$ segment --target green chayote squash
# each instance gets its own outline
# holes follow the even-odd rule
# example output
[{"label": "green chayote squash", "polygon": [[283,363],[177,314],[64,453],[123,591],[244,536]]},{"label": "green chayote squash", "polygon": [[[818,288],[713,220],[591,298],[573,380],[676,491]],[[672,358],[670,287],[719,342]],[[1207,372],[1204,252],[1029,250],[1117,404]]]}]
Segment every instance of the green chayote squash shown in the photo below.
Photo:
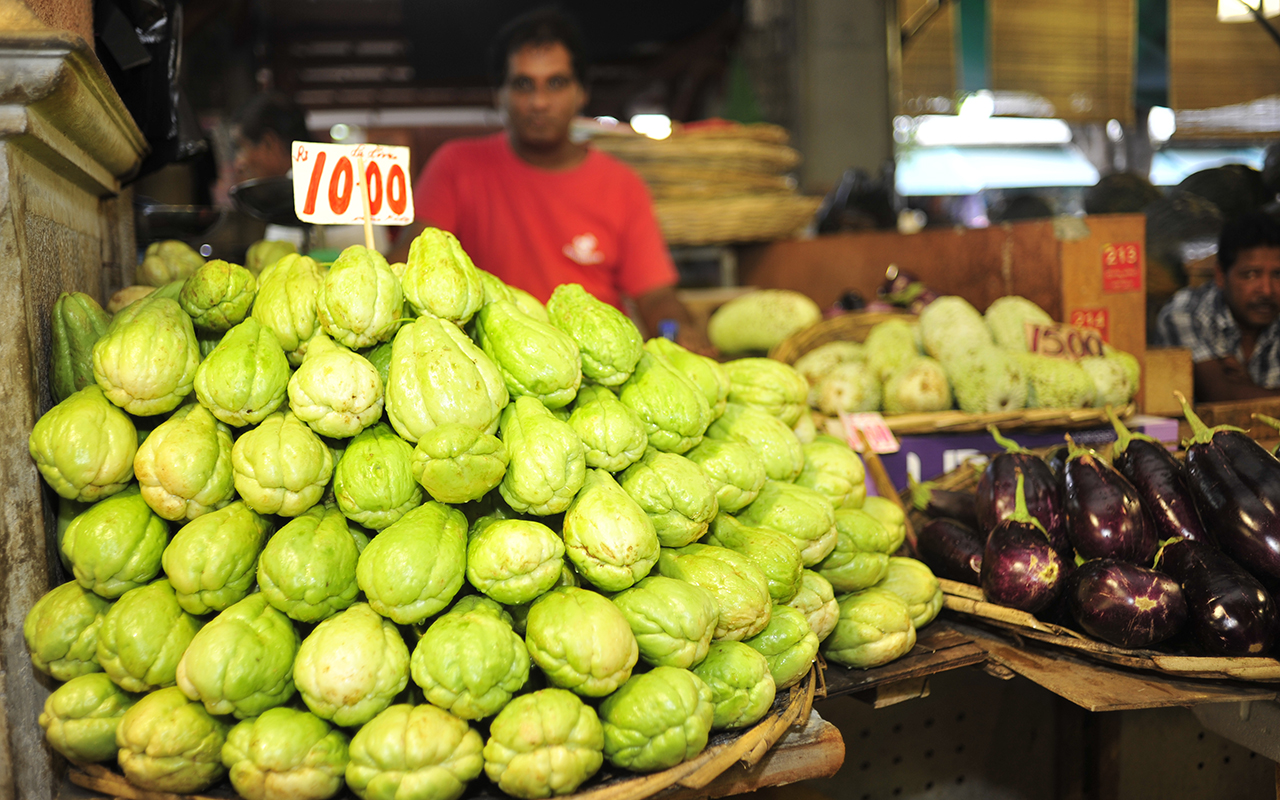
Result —
[{"label": "green chayote squash", "polygon": [[452,422],[466,424],[490,435],[497,430],[499,418],[510,397],[498,367],[455,325],[433,316],[423,316],[405,326],[395,335],[386,388],[386,412],[391,425],[402,438],[414,443],[436,425]]},{"label": "green chayote squash", "polygon": [[380,616],[364,603],[357,603],[319,623],[301,643],[295,660],[293,676],[298,693],[311,711],[319,717],[344,727],[356,727],[364,724],[387,708],[408,683],[410,654],[400,633],[393,622]]},{"label": "green chayote squash", "polygon": [[382,255],[361,245],[351,245],[345,249],[332,264],[322,283],[316,299],[318,317],[322,330],[335,341],[352,350],[370,346],[391,339],[400,318],[404,297],[400,282]]},{"label": "green chayote squash", "polygon": [[69,759],[83,763],[102,762],[117,757],[116,731],[121,717],[136,702],[137,697],[120,689],[103,673],[91,673],[72,678],[47,697],[38,720],[48,742],[52,747]]},{"label": "green chayote squash", "polygon": [[890,536],[890,543],[883,552],[893,553],[901,546],[905,538],[905,510],[901,504],[894,499],[881,496],[869,496],[864,499],[860,510],[873,517],[883,525]]},{"label": "green chayote squash", "polygon": [[233,443],[230,428],[219,420],[203,405],[191,403],[180,407],[164,422],[155,428],[139,446],[134,461],[134,468],[144,501],[160,516],[171,521],[189,521],[222,507],[230,502],[234,493],[234,485],[231,455]]},{"label": "green chayote squash", "polygon": [[[525,800],[571,794],[597,771],[603,762],[603,730],[595,710],[572,693],[562,689],[548,688],[514,698],[489,725],[489,737],[483,750],[485,774],[505,793]],[[548,762],[557,766],[552,770],[545,769]]]},{"label": "green chayote squash", "polygon": [[233,715],[239,719],[254,717],[269,709],[285,703],[296,693],[291,671],[300,640],[290,619],[269,605],[262,593],[255,593],[226,608],[200,630],[191,641],[178,665],[175,677],[178,686],[188,698],[202,702],[210,714]]},{"label": "green chayote squash", "polygon": [[691,668],[706,656],[719,616],[719,608],[714,597],[707,591],[691,583],[651,574],[611,598],[626,618],[637,641],[641,658],[651,665]]},{"label": "green chayote squash", "polygon": [[201,615],[222,611],[248,595],[255,581],[258,557],[272,529],[271,521],[253,511],[243,502],[238,501],[188,523],[175,534],[164,551],[162,561],[165,573],[173,587],[180,605],[191,614]]},{"label": "green chayote squash", "polygon": [[384,403],[384,386],[376,368],[365,358],[320,334],[312,339],[300,366],[288,381],[287,387],[290,409],[319,435],[337,438],[350,438],[381,419]]},{"label": "green chayote squash", "polygon": [[603,386],[585,385],[580,388],[567,421],[583,441],[587,466],[613,472],[619,472],[639,460],[648,448],[648,439],[644,424],[636,413],[621,403],[611,390]]},{"label": "green chayote squash", "polygon": [[395,434],[386,423],[379,422],[357,434],[350,442],[335,467],[333,477],[333,493],[339,509],[353,522],[375,530],[382,530],[422,503],[424,494],[413,473],[414,447]]},{"label": "green chayote squash", "polygon": [[808,408],[807,400],[810,388],[807,380],[792,367],[784,362],[768,358],[741,358],[725,363],[725,369],[730,379],[729,402],[755,407],[777,418],[789,427],[795,426],[802,412]]},{"label": "green chayote squash", "polygon": [[142,498],[139,489],[134,485],[120,493],[94,504],[70,523],[62,539],[62,552],[72,565],[72,571],[80,585],[107,599],[115,599],[130,589],[149,583],[160,572],[162,552],[168,543],[168,527],[165,521],[153,512]]},{"label": "green chayote squash", "polygon": [[627,681],[638,660],[638,645],[626,618],[618,608],[604,596],[586,589],[563,586],[551,590],[536,600],[529,609],[526,621],[525,636],[530,655],[552,685],[569,690],[583,697],[604,697]]},{"label": "green chayote squash", "polygon": [[560,579],[564,568],[565,543],[558,534],[537,521],[514,519],[494,519],[474,528],[467,543],[466,578],[473,587],[503,605],[517,605],[530,602],[555,586]]},{"label": "green chayote squash", "polygon": [[197,367],[200,362],[200,351],[191,320],[176,302],[154,293],[127,307],[115,316],[106,334],[95,343],[92,357],[95,380],[109,400],[133,415],[142,416],[166,413],[177,407],[192,390]]},{"label": "green chayote squash", "polygon": [[581,575],[601,590],[614,592],[626,589],[648,574],[657,560],[660,546],[652,519],[606,471],[589,469],[583,486],[565,512],[562,529],[567,556]]},{"label": "green chayote squash", "polygon": [[713,640],[741,640],[759,633],[768,623],[772,604],[767,577],[748,557],[722,547],[694,543],[681,548],[664,548],[657,563],[657,574],[689,582],[706,590],[716,599],[720,612]]},{"label": "green chayote squash", "polygon": [[199,401],[224,423],[236,427],[258,424],[280,408],[285,399],[290,377],[289,362],[274,333],[252,317],[229,330],[196,371],[195,388]]},{"label": "green chayote squash", "polygon": [[92,368],[92,350],[98,339],[105,335],[112,317],[90,296],[81,292],[63,293],[58,296],[51,313],[51,343],[50,384],[55,403],[61,402],[76,392],[95,383]]},{"label": "green chayote squash", "polygon": [[774,603],[785,603],[791,600],[800,589],[803,566],[800,548],[790,537],[768,528],[748,526],[728,514],[720,513],[716,517],[705,543],[730,549],[748,557],[761,571],[768,581],[769,591]]},{"label": "green chayote squash", "polygon": [[136,429],[130,417],[107,400],[101,388],[94,384],[76,392],[55,406],[36,420],[29,439],[29,452],[42,476],[60,497],[76,502],[94,502],[121,491],[133,480],[138,438]]},{"label": "green chayote squash", "polygon": [[168,687],[144,696],[122,716],[117,732],[117,744],[120,749],[118,760],[126,778],[136,787],[155,792],[194,793],[209,788],[226,774],[220,756],[230,726],[222,720],[209,714],[200,703],[190,701],[177,687]]},{"label": "green chayote squash", "polygon": [[790,536],[799,547],[806,567],[814,566],[836,547],[837,534],[833,507],[826,496],[812,489],[770,479],[755,500],[738,514],[739,521],[752,526],[770,528]]},{"label": "green chayote squash", "polygon": [[99,618],[112,606],[110,602],[87,590],[74,580],[53,588],[38,599],[24,618],[23,635],[34,666],[42,672],[62,681],[102,670],[96,656]]},{"label": "green chayote squash", "polygon": [[711,420],[711,411],[703,392],[690,380],[674,368],[666,358],[646,350],[642,355],[632,376],[620,387],[619,394],[620,400],[638,414],[645,425],[650,444],[657,450],[680,454],[696,446],[702,439]]},{"label": "green chayote squash", "polygon": [[257,427],[241,435],[234,444],[232,454],[236,490],[247,505],[259,514],[278,514],[284,516],[298,516],[320,500],[332,474],[334,459],[329,449],[321,439],[290,411],[270,415]]},{"label": "green chayote squash", "polygon": [[665,547],[680,547],[702,538],[718,509],[714,485],[697,464],[682,456],[650,449],[641,460],[630,467],[618,477],[620,486],[652,520],[660,543]]},{"label": "green chayote squash", "polygon": [[455,800],[462,795],[468,783],[483,770],[482,740],[479,734],[464,721],[434,706],[399,704],[388,708],[355,734],[350,744],[350,760],[346,773],[347,785],[363,800],[382,800],[386,798],[428,798],[432,800]]},{"label": "green chayote squash", "polygon": [[484,279],[452,233],[434,228],[426,228],[411,244],[404,274],[401,281],[406,299],[418,315],[426,314],[461,325],[467,323],[486,301]]},{"label": "green chayote squash", "polygon": [[725,367],[716,360],[691,352],[674,341],[661,337],[654,337],[645,343],[645,350],[664,356],[676,370],[682,373],[697,387],[702,391],[711,410],[711,421],[720,417],[725,408],[730,388],[730,379]]},{"label": "green chayote squash", "polygon": [[827,496],[835,507],[861,508],[866,496],[865,469],[860,458],[847,444],[831,437],[823,436],[808,444],[803,445],[805,464],[795,483],[818,491]]},{"label": "green chayote squash", "polygon": [[696,447],[686,453],[685,457],[699,466],[716,488],[716,496],[719,510],[728,513],[735,513],[751,503],[757,497],[767,478],[764,461],[752,446],[741,441],[706,438]]},{"label": "green chayote squash", "polygon": [[258,278],[258,290],[250,315],[275,334],[291,365],[298,366],[306,352],[308,342],[320,329],[317,307],[317,298],[325,277],[325,270],[308,256],[288,253],[263,270]]},{"label": "green chayote squash", "polygon": [[586,472],[584,448],[579,437],[568,424],[557,419],[537,400],[531,397],[519,397],[503,411],[501,421],[501,437],[508,454],[508,468],[499,487],[500,494],[516,512],[546,516],[565,511],[585,482]]},{"label": "green chayote squash", "polygon": [[460,423],[446,423],[437,426],[423,435],[413,449],[411,461],[412,472],[418,483],[437,501],[457,504],[480,499],[501,482],[507,468],[508,454],[501,440],[494,436]]},{"label": "green chayote squash", "polygon": [[866,669],[889,663],[910,651],[916,641],[916,632],[905,602],[895,594],[885,589],[872,587],[859,591],[845,594],[838,598],[839,616],[833,631],[823,642],[820,649],[826,659],[845,666]]},{"label": "green chayote squash", "polygon": [[541,322],[550,324],[550,319],[545,307],[538,299],[528,292],[518,287],[508,285],[512,301],[519,310]]},{"label": "green chayote squash", "polygon": [[691,671],[674,667],[659,666],[645,673],[633,676],[617,691],[600,703],[599,712],[605,735],[604,756],[612,765],[638,772],[653,772],[673,767],[698,755],[706,746],[714,716],[713,696],[710,688]]},{"label": "green chayote squash", "polygon": [[248,248],[245,259],[245,266],[255,277],[260,275],[265,269],[273,265],[284,256],[297,253],[296,245],[291,241],[261,239],[255,242]]},{"label": "green chayote squash", "polygon": [[772,607],[770,624],[756,636],[744,639],[743,643],[757,650],[766,657],[777,689],[785,689],[798,683],[810,670],[819,647],[819,639],[810,628],[805,614],[789,606],[776,604]]},{"label": "green chayote squash", "polygon": [[936,577],[927,565],[913,558],[903,557],[889,557],[887,573],[877,586],[898,595],[907,604],[913,626],[918,630],[933,621],[941,609],[943,601],[943,593]]},{"label": "green chayote squash", "polygon": [[495,275],[482,269],[475,268],[480,277],[483,289],[483,298],[482,305],[499,300],[513,301],[513,295],[509,286]]},{"label": "green chayote squash", "polygon": [[362,354],[377,371],[384,387],[384,393],[389,379],[389,369],[392,355],[394,338],[393,339],[379,344],[362,352]]},{"label": "green chayote squash", "polygon": [[523,639],[512,630],[510,616],[493,600],[472,595],[464,598],[431,624],[418,642],[411,658],[411,674],[415,682],[421,687],[428,702],[465,720],[482,719],[495,715],[529,679],[530,659]]},{"label": "green chayote squash", "polygon": [[450,604],[464,582],[467,538],[467,523],[463,513],[449,506],[431,500],[410,511],[371,540],[361,554],[357,564],[357,582],[374,611],[400,624],[417,624],[438,613]]},{"label": "green chayote squash", "polygon": [[552,325],[569,335],[576,343],[580,351],[583,377],[605,386],[618,386],[629,378],[639,360],[643,344],[642,336],[632,320],[616,308],[600,301],[586,291],[580,284],[570,283],[556,287],[546,305],[546,311]]},{"label": "green chayote squash", "polygon": [[242,266],[214,259],[204,264],[184,282],[178,301],[198,329],[215,332],[226,331],[243,321],[251,310],[257,290],[257,281],[252,272]]},{"label": "green chayote squash", "polygon": [[877,584],[887,575],[892,539],[890,532],[874,518],[861,510],[841,508],[835,514],[837,541],[831,553],[813,567],[814,571],[830,582],[835,591],[842,594],[868,588]]},{"label": "green chayote squash", "polygon": [[559,408],[572,402],[581,383],[582,373],[579,347],[572,337],[551,325],[539,321],[520,311],[511,303],[499,301],[484,306],[475,317],[474,336],[481,348],[497,366],[512,397],[529,396],[536,398],[548,408]]},{"label": "green chayote squash", "polygon": [[189,245],[179,240],[164,240],[154,242],[147,247],[142,261],[136,271],[136,278],[139,284],[157,287],[162,287],[177,281],[185,280],[205,263],[205,258]]},{"label": "green chayote squash", "polygon": [[839,614],[839,608],[834,595],[834,589],[828,580],[816,572],[806,569],[802,574],[800,591],[787,605],[797,609],[805,615],[811,629],[820,641],[824,640],[834,628]]},{"label": "green chayote squash", "polygon": [[111,680],[128,692],[146,692],[174,684],[178,664],[187,647],[202,625],[201,620],[182,609],[168,580],[160,579],[150,584],[133,589],[121,596],[103,616],[99,626],[96,654],[98,662]]},{"label": "green chayote squash", "polygon": [[228,777],[237,794],[246,800],[326,800],[337,795],[342,789],[345,769],[349,759],[347,736],[310,712],[276,706],[255,718],[243,720],[231,729],[221,750],[222,763],[229,769]]},{"label": "green chayote squash", "polygon": [[760,652],[741,642],[722,641],[712,643],[705,659],[690,669],[711,688],[714,707],[712,730],[731,730],[745,728],[760,720],[769,710],[775,697],[776,687],[767,660]]},{"label": "green chayote squash", "polygon": [[708,427],[707,438],[738,441],[752,446],[763,460],[768,478],[775,481],[793,481],[801,474],[804,464],[804,449],[794,433],[786,424],[758,409],[730,402],[726,407],[724,414]]},{"label": "green chayote squash", "polygon": [[345,516],[334,506],[316,506],[287,523],[268,540],[258,560],[257,579],[260,591],[271,605],[291,618],[304,623],[319,622],[352,605],[359,591],[356,575],[356,566],[362,547],[349,528]]}]

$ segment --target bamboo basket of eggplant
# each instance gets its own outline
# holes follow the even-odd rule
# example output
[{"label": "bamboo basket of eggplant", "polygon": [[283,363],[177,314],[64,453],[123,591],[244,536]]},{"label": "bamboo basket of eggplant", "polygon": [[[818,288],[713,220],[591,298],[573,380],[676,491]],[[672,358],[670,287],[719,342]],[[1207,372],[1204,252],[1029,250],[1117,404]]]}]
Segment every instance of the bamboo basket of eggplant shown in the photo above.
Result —
[{"label": "bamboo basket of eggplant", "polygon": [[1280,590],[1280,458],[1236,427],[1206,427],[1183,401],[1194,434],[1176,454],[1151,437],[1131,432],[1112,414],[1118,438],[1107,453],[1078,446],[1066,434],[1064,447],[1028,451],[991,428],[1001,451],[982,463],[967,463],[937,480],[914,484],[905,492],[917,534],[917,556],[942,579],[945,609],[1110,664],[1186,677],[1280,682],[1280,614],[1274,594]]}]

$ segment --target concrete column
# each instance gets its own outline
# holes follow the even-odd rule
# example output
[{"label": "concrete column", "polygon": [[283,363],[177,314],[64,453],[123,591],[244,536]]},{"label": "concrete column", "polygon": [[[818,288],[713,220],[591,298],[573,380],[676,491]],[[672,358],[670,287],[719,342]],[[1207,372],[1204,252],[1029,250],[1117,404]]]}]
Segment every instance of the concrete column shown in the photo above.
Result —
[{"label": "concrete column", "polygon": [[896,29],[897,12],[895,0],[797,0],[798,44],[798,105],[796,145],[805,156],[800,171],[802,188],[808,193],[823,193],[837,183],[845,169],[858,166],[874,177],[886,160],[893,158],[891,70],[891,30]]},{"label": "concrete column", "polygon": [[19,0],[0,0],[0,317],[0,406],[5,409],[0,431],[0,581],[0,800],[43,800],[54,797],[61,779],[61,762],[45,744],[36,718],[54,682],[33,669],[21,631],[28,609],[60,578],[55,549],[53,496],[43,484],[26,448],[33,422],[52,405],[48,376],[50,345],[49,312],[60,291],[82,290],[100,299],[132,278],[135,255],[131,203],[120,183],[138,170],[147,145],[84,38],[71,32],[49,28]]}]

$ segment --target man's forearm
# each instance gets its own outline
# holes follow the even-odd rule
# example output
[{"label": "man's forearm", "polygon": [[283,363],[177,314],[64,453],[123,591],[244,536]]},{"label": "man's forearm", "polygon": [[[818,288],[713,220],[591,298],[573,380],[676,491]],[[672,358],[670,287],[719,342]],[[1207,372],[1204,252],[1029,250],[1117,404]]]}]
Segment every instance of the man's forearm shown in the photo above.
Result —
[{"label": "man's forearm", "polygon": [[696,323],[676,294],[674,287],[662,287],[635,299],[637,306],[646,329],[645,334],[650,337],[658,335],[660,323],[664,320],[673,320],[678,326],[676,341],[687,349],[700,354],[714,357],[717,353],[708,340],[704,328]]},{"label": "man's forearm", "polygon": [[1216,402],[1280,396],[1280,389],[1267,389],[1254,383],[1245,369],[1233,357],[1196,363],[1193,367],[1194,386],[1197,402]]}]

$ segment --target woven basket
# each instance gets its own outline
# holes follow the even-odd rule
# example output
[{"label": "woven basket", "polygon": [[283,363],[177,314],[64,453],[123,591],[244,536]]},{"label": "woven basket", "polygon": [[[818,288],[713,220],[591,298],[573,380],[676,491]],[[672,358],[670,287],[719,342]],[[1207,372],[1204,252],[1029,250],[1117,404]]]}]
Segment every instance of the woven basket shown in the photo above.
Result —
[{"label": "woven basket", "polygon": [[837,341],[863,342],[871,328],[882,322],[895,319],[903,319],[911,322],[915,320],[915,315],[903,312],[851,312],[827,319],[794,334],[773,348],[769,354],[770,358],[792,364],[802,355],[824,344]]},{"label": "woven basket", "polygon": [[738,138],[683,136],[673,136],[661,141],[642,136],[604,136],[592,140],[595,147],[637,167],[646,162],[656,162],[700,168],[747,171],[769,174],[781,174],[793,168],[801,161],[798,151],[784,145]]},{"label": "woven basket", "polygon": [[777,240],[794,236],[807,225],[822,202],[822,198],[780,194],[692,200],[668,200],[654,203],[655,213],[668,245],[706,245]]},{"label": "woven basket", "polygon": [[645,162],[634,166],[635,170],[647,184],[656,199],[699,196],[723,196],[768,193],[793,193],[795,188],[794,181],[785,176],[738,170],[711,169],[699,168],[655,162]]},{"label": "woven basket", "polygon": [[788,144],[790,137],[788,130],[781,126],[769,123],[751,123],[720,126],[679,127],[672,135],[679,138],[718,139],[731,138],[746,139],[776,144]]}]

